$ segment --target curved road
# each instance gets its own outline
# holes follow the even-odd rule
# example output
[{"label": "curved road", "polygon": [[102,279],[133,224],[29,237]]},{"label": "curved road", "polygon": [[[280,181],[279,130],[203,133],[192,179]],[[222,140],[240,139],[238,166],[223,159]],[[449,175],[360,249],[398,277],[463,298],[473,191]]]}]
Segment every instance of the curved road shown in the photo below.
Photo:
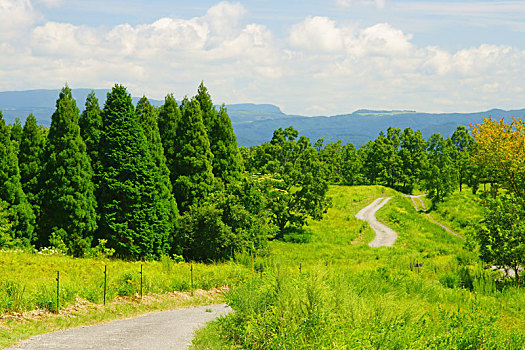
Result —
[{"label": "curved road", "polygon": [[390,228],[383,224],[377,221],[375,217],[375,213],[389,201],[392,197],[384,198],[380,197],[373,202],[369,205],[358,212],[355,216],[356,218],[367,221],[376,233],[376,235],[373,241],[369,243],[369,247],[393,246],[397,238],[397,234]]},{"label": "curved road", "polygon": [[202,327],[208,322],[220,316],[231,312],[230,308],[224,304],[188,308],[151,313],[141,316],[129,319],[113,321],[98,325],[82,327],[35,336],[7,349],[23,349],[32,350],[55,349],[59,350],[64,349],[102,349],[106,350],[135,349],[152,349],[156,350],[167,349],[187,349],[191,343],[196,329]]}]

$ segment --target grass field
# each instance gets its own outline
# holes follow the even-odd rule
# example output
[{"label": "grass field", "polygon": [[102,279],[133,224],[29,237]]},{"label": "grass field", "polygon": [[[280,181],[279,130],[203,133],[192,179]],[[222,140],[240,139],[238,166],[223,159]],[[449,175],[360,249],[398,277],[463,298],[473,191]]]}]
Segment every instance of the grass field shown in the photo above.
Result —
[{"label": "grass field", "polygon": [[[288,239],[299,243],[271,241],[268,256],[254,256],[239,253],[234,261],[212,265],[193,264],[193,289],[189,263],[177,263],[165,258],[158,262],[128,262],[104,259],[76,259],[70,257],[19,252],[0,252],[0,348],[32,335],[65,328],[135,315],[152,310],[160,310],[184,306],[219,302],[224,300],[219,288],[226,286],[233,287],[224,297],[237,312],[199,331],[194,343],[194,349],[444,349],[521,349],[525,340],[525,292],[505,283],[496,284],[497,273],[485,269],[476,252],[466,248],[465,241],[448,233],[415,210],[410,199],[395,191],[381,186],[331,186],[329,193],[334,203],[322,221],[309,223],[304,235]],[[429,213],[434,218],[465,236],[470,235],[483,215],[479,200],[468,191],[453,195]],[[399,233],[394,247],[371,248],[367,245],[375,235],[368,225],[353,216],[377,197],[393,197],[377,214],[378,219]],[[60,313],[56,315],[56,271],[60,271]],[[107,266],[107,305],[103,307],[104,266]],[[141,263],[143,271],[143,298],[139,298]]]},{"label": "grass field", "polygon": [[[323,221],[310,223],[311,242],[302,244],[279,242],[272,242],[270,256],[257,262],[265,272],[256,278],[251,279],[227,294],[227,300],[236,312],[199,332],[194,344],[194,349],[223,349],[234,347],[250,349],[521,349],[525,340],[524,292],[507,285],[496,285],[496,273],[484,269],[475,252],[466,249],[464,240],[450,234],[415,211],[410,199],[383,187],[334,187],[329,190],[334,203]],[[392,200],[377,213],[377,218],[398,232],[398,240],[394,247],[370,248],[367,244],[374,235],[366,225],[354,218],[355,213],[379,196],[393,196]],[[451,210],[461,206],[469,209],[475,199],[461,193],[442,204],[435,212],[450,225],[460,229],[467,213],[456,213]],[[482,216],[473,215],[469,228]],[[415,262],[421,264],[419,268],[414,267]]]},{"label": "grass field", "polygon": [[[216,303],[222,301],[222,294],[215,292],[225,286],[236,286],[253,274],[251,270],[242,265],[231,262],[219,264],[199,264],[177,263],[165,258],[158,262],[127,262],[118,260],[96,259],[80,259],[59,255],[48,255],[20,252],[0,252],[0,326],[0,347],[13,344],[32,335],[79,325],[100,322],[105,320],[126,317],[153,310],[167,309],[184,306]],[[57,271],[60,271],[59,299],[60,313],[56,316],[56,304]],[[102,307],[104,295],[104,271],[107,267],[106,307]],[[143,272],[143,292],[144,298],[140,298],[141,264]],[[191,267],[193,271],[193,287],[192,289]],[[212,290],[208,294],[201,290]],[[192,290],[200,290],[194,294]]]}]

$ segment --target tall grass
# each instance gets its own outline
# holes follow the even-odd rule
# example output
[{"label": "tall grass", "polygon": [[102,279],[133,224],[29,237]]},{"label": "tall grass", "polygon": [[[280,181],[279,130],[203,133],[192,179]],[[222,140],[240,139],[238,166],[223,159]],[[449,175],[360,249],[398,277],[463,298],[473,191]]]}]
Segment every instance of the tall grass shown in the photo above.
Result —
[{"label": "tall grass", "polygon": [[[63,308],[73,303],[79,298],[96,303],[102,303],[104,295],[104,270],[107,265],[107,277],[106,300],[111,300],[119,296],[136,296],[140,293],[141,263],[143,267],[143,293],[161,293],[173,291],[189,291],[191,287],[190,264],[174,262],[165,256],[161,261],[137,262],[127,262],[118,260],[90,259],[79,259],[66,256],[33,254],[25,252],[0,252],[0,315],[10,312],[20,312],[38,309],[56,310],[56,281],[57,271],[60,271],[60,304]],[[217,264],[193,264],[193,288],[210,290],[215,287],[234,286],[246,279],[253,272],[242,265],[231,262]]]},{"label": "tall grass", "polygon": [[[475,252],[466,247],[464,241],[450,234],[415,211],[410,199],[392,190],[376,186],[351,187],[332,186],[329,193],[333,199],[333,206],[322,221],[310,223],[311,242],[306,244],[271,242],[271,255],[261,259],[260,264],[265,266],[264,273],[247,281],[227,294],[227,300],[236,312],[203,331],[197,338],[195,348],[214,348],[209,342],[215,336],[217,348],[226,348],[226,344],[247,349],[521,349],[525,338],[525,317],[523,313],[525,292],[496,283],[497,273],[484,269]],[[393,247],[371,248],[367,245],[374,235],[368,226],[355,218],[355,213],[379,196],[393,196],[392,200],[375,215],[398,233],[398,239]],[[467,208],[471,198],[466,196],[459,199]],[[450,216],[448,221],[453,222],[463,216]],[[454,207],[451,201],[441,208]]]}]

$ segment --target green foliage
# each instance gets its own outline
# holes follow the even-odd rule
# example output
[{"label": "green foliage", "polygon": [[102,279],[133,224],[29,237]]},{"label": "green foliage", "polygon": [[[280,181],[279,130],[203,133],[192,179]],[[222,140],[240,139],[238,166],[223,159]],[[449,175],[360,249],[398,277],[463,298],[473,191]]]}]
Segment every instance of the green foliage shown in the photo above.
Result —
[{"label": "green foliage", "polygon": [[274,173],[264,181],[270,185],[270,189],[267,193],[268,207],[271,212],[271,221],[279,230],[276,238],[283,238],[286,225],[290,224],[299,227],[305,225],[307,219],[321,220],[331,202],[326,196],[328,187],[324,174],[325,170],[316,151],[310,144],[308,139],[302,136],[297,140],[298,132],[291,127],[285,130],[279,129],[275,131],[270,143],[263,145],[269,160],[264,167],[265,171]]},{"label": "green foliage", "polygon": [[0,204],[8,210],[8,219],[12,225],[11,238],[16,241],[24,245],[28,245],[34,242],[34,226],[35,218],[34,213],[23,191],[20,179],[20,175],[15,147],[11,141],[9,128],[6,124],[0,111]]},{"label": "green foliage", "polygon": [[18,154],[19,149],[22,139],[22,135],[23,131],[21,123],[19,118],[15,118],[15,122],[11,127],[11,139],[13,143],[13,145],[15,149],[16,154]]},{"label": "green foliage", "polygon": [[37,198],[39,191],[39,185],[38,180],[43,166],[42,161],[42,157],[44,146],[44,138],[41,130],[37,125],[37,121],[33,114],[29,114],[25,122],[22,134],[22,139],[20,145],[20,150],[18,156],[22,188],[34,210],[37,214],[39,210]]},{"label": "green foliage", "polygon": [[138,101],[136,109],[136,113],[143,130],[149,148],[149,152],[154,161],[155,168],[154,172],[157,176],[156,182],[157,190],[167,210],[162,212],[168,215],[164,220],[168,222],[170,226],[170,232],[173,236],[178,215],[177,205],[172,193],[172,185],[170,179],[170,173],[167,167],[163,148],[157,122],[157,112],[154,106],[150,104],[145,96]]},{"label": "green foliage", "polygon": [[177,162],[177,156],[181,150],[181,145],[177,139],[177,131],[182,117],[181,112],[173,95],[169,93],[165,98],[165,103],[159,108],[158,119],[158,127],[164,152],[166,159],[166,164],[170,174],[170,181],[172,185],[178,179]]},{"label": "green foliage", "polygon": [[43,156],[45,163],[39,180],[41,191],[39,195],[40,213],[38,222],[40,246],[47,246],[50,242],[51,234],[55,233],[66,246],[69,253],[81,257],[90,246],[93,234],[97,227],[95,210],[96,204],[92,179],[93,173],[89,158],[86,152],[86,146],[80,135],[80,129],[78,124],[79,112],[71,93],[71,89],[66,85],[61,91],[56,106],[48,136],[45,145]]},{"label": "green foliage", "polygon": [[198,206],[192,206],[181,219],[180,228],[182,252],[186,260],[209,261],[215,261],[233,258],[236,252],[248,251],[254,254],[262,250],[267,244],[267,235],[271,228],[266,224],[267,220],[264,216],[264,211],[253,211],[260,203],[249,204],[260,198],[253,187],[248,182],[231,184],[227,192],[217,194],[211,202],[202,203]]},{"label": "green foliage", "polygon": [[478,231],[476,236],[477,240],[480,245],[480,256],[483,261],[502,267],[513,269],[517,277],[519,277],[519,267],[525,265],[525,205],[524,200],[513,195],[501,196],[495,199],[487,199],[487,204],[488,210],[482,223],[483,224]]},{"label": "green foliage", "polygon": [[459,188],[461,192],[464,183],[472,184],[474,173],[473,163],[471,160],[471,156],[474,145],[474,140],[469,131],[464,126],[459,126],[455,132],[451,135],[451,140],[455,148],[452,157],[454,161],[455,167],[458,173]]},{"label": "green foliage", "polygon": [[242,161],[239,151],[235,134],[225,106],[223,104],[218,112],[214,106],[211,97],[202,81],[198,88],[198,92],[195,98],[199,103],[202,114],[202,120],[207,132],[210,145],[210,149],[213,155],[212,166],[215,178],[220,179],[225,183],[229,183],[240,179],[243,170]]},{"label": "green foliage", "polygon": [[[94,91],[91,91],[88,95],[85,104],[85,109],[81,114],[79,120],[80,134],[86,145],[86,150],[91,162],[94,174],[98,173],[100,166],[99,148],[102,130],[102,120],[101,111],[97,97],[95,95]],[[93,179],[95,186],[98,182],[96,175]]]},{"label": "green foliage", "polygon": [[175,180],[173,184],[174,195],[181,212],[185,212],[194,204],[202,203],[215,188],[215,181],[212,170],[212,165],[213,155],[210,150],[210,145],[207,133],[202,120],[202,115],[199,102],[194,99],[190,100],[184,99],[181,106],[182,117],[177,129],[175,144],[174,149],[179,150],[171,160],[172,168],[170,168],[171,175]]},{"label": "green foliage", "polygon": [[11,247],[13,239],[12,240],[11,231],[12,224],[9,221],[7,209],[6,211],[0,204],[0,247]]},{"label": "green foliage", "polygon": [[97,194],[100,216],[100,224],[97,237],[108,241],[108,247],[113,248],[118,256],[134,258],[134,259],[159,257],[167,252],[171,226],[168,220],[168,203],[158,190],[161,176],[152,156],[145,136],[132,104],[131,98],[123,86],[116,85],[107,96],[102,115],[103,121],[103,130],[99,152],[101,163],[101,169]]},{"label": "green foliage", "polygon": [[457,182],[457,170],[454,164],[453,157],[454,148],[450,139],[449,138],[445,139],[439,134],[433,134],[429,140],[428,145],[428,163],[424,175],[423,187],[428,193],[429,197],[435,202],[441,201],[454,190]]}]

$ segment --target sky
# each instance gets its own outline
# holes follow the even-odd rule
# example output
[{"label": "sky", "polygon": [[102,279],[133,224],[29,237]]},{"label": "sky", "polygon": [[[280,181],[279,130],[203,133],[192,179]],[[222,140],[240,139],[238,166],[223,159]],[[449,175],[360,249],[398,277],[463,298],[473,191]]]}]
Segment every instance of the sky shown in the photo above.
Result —
[{"label": "sky", "polygon": [[333,0],[315,1],[303,0],[191,1],[169,0],[0,0],[0,91],[61,88],[66,82],[73,88],[109,88],[117,83],[126,86],[132,95],[160,99],[172,92],[177,99],[195,95],[201,80],[206,85],[215,103],[270,103],[279,106],[286,114],[331,115],[350,113],[358,109],[413,110],[424,112],[473,112],[495,108],[516,109],[525,107],[525,1],[458,1]]}]

